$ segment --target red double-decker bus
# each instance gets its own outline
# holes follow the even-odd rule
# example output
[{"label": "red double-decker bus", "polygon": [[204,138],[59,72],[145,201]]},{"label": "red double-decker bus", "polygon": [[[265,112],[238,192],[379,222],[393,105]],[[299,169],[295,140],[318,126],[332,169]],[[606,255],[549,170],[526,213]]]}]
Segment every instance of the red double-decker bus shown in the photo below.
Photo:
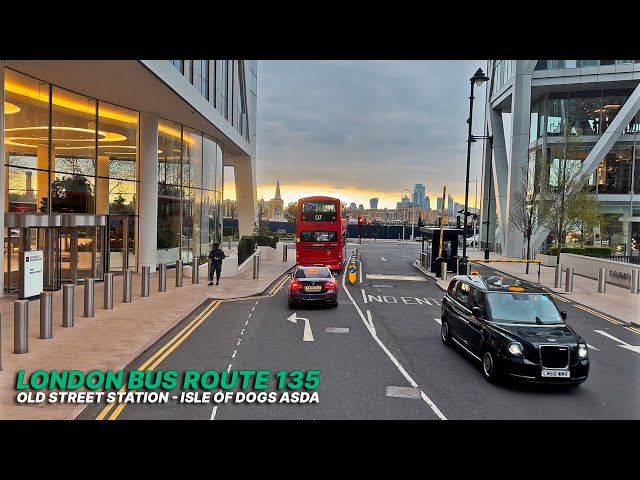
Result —
[{"label": "red double-decker bus", "polygon": [[298,265],[307,265],[322,264],[333,270],[339,271],[343,269],[343,265],[346,259],[347,229],[346,219],[342,218],[343,214],[340,199],[326,196],[311,196],[298,199],[298,205],[296,223],[296,261]]}]

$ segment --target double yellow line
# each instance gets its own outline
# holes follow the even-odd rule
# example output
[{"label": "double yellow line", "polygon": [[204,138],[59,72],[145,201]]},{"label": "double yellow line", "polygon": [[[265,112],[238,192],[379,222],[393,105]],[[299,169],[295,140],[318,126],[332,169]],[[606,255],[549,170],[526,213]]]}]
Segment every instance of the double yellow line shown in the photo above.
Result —
[{"label": "double yellow line", "polygon": [[275,285],[270,291],[268,295],[271,296],[275,295],[289,279],[289,275],[285,275],[282,280]]},{"label": "double yellow line", "polygon": [[[144,363],[137,369],[143,371],[152,371],[173,351],[220,305],[221,301],[214,301],[209,305],[186,326]],[[96,420],[104,420],[117,402],[112,402],[107,405],[97,417]],[[127,404],[124,402],[120,402],[107,420],[115,420]],[[127,391],[126,386],[124,386],[118,391],[122,392]],[[132,393],[137,390],[131,390]]]}]

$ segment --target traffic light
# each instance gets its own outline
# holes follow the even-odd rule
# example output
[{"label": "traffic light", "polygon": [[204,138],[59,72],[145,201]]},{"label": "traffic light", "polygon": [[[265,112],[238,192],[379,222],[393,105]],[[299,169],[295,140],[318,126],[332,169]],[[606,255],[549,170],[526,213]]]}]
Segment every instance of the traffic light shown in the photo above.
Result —
[{"label": "traffic light", "polygon": [[442,225],[442,217],[438,217],[438,227],[441,227]]},{"label": "traffic light", "polygon": [[461,226],[461,216],[459,215],[457,215],[456,220],[456,228],[460,228]]},{"label": "traffic light", "polygon": [[365,224],[365,220],[364,217],[360,216],[358,218],[358,223],[359,225],[363,225]]}]

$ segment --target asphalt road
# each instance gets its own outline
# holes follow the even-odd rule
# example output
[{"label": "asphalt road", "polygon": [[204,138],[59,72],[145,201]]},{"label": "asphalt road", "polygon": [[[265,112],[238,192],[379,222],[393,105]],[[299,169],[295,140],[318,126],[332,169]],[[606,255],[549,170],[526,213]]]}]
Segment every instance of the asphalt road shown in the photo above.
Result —
[{"label": "asphalt road", "polygon": [[[266,392],[283,393],[276,386],[275,371],[319,370],[320,386],[314,390],[299,390],[318,393],[318,403],[181,403],[172,399],[167,403],[91,405],[81,414],[80,419],[197,419],[201,420],[264,419],[640,419],[640,353],[618,345],[640,345],[640,335],[561,300],[557,304],[568,313],[568,321],[590,345],[591,370],[588,380],[577,388],[491,385],[483,379],[479,365],[459,349],[445,347],[439,339],[442,290],[413,266],[421,244],[405,242],[373,242],[360,245],[349,245],[349,251],[358,248],[363,276],[351,287],[341,276],[340,303],[337,308],[287,308],[286,284],[278,289],[279,280],[267,294],[257,298],[203,304],[127,368],[158,371],[207,371],[268,370],[272,373]],[[305,317],[312,332],[305,335]],[[180,388],[174,388],[169,395],[180,395]]]}]

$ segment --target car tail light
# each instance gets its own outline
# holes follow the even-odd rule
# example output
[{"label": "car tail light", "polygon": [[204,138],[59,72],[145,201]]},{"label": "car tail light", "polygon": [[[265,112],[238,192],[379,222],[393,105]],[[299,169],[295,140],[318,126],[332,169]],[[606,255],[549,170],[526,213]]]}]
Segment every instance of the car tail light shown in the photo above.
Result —
[{"label": "car tail light", "polygon": [[331,281],[330,281],[325,284],[325,287],[331,289],[336,288],[336,286],[335,282]]},{"label": "car tail light", "polygon": [[300,282],[296,281],[293,281],[290,285],[290,289],[293,290],[299,289],[301,286]]}]

